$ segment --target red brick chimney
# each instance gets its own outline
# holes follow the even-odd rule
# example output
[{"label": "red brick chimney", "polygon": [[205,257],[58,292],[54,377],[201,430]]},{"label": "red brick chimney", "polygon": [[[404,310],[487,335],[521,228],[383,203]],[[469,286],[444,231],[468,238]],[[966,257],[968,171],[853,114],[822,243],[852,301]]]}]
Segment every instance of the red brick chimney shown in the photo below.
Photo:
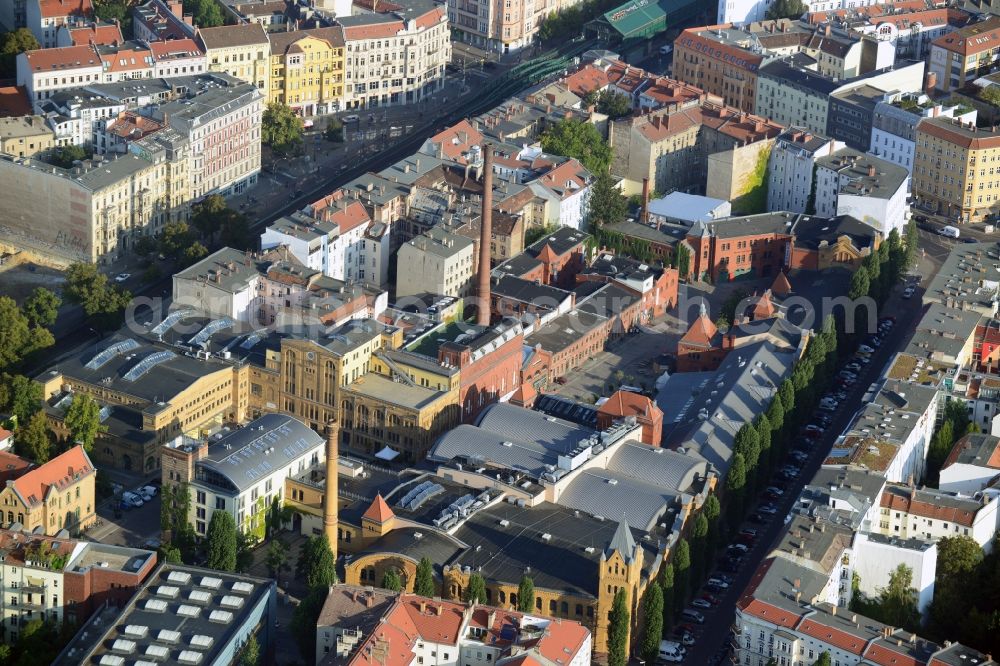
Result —
[{"label": "red brick chimney", "polygon": [[490,250],[492,234],[492,213],[493,151],[492,144],[488,142],[483,144],[483,186],[479,256],[478,295],[479,302],[477,308],[477,325],[488,326],[490,322],[490,260],[491,254]]},{"label": "red brick chimney", "polygon": [[928,71],[925,75],[924,80],[924,93],[928,95],[932,94],[936,86],[937,78],[936,72],[932,71]]},{"label": "red brick chimney", "polygon": [[876,174],[876,170],[874,164],[870,164],[868,168],[868,176],[873,178]]}]

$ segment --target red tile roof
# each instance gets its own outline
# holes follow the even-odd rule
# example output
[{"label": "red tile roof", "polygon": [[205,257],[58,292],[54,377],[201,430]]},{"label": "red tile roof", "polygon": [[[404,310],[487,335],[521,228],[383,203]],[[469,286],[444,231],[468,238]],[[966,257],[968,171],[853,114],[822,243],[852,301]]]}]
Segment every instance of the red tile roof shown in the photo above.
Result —
[{"label": "red tile roof", "polygon": [[770,291],[765,291],[757,300],[753,309],[752,316],[754,320],[766,319],[774,316],[776,309],[773,304],[770,297]]},{"label": "red tile roof", "polygon": [[83,45],[26,51],[25,55],[29,66],[33,72],[45,72],[82,67],[101,67],[101,59],[94,45]]},{"label": "red tile roof", "polygon": [[392,21],[390,22],[384,22],[353,26],[343,26],[344,37],[346,41],[356,41],[372,39],[390,38],[394,37],[405,29],[403,22],[399,21]]},{"label": "red tile roof", "polygon": [[986,20],[941,36],[932,42],[932,46],[965,56],[973,55],[1000,47],[1000,17],[991,16]]},{"label": "red tile roof", "polygon": [[463,164],[467,161],[461,156],[470,150],[472,146],[481,144],[483,140],[483,134],[473,126],[468,119],[463,120],[431,137],[428,141],[433,143],[447,158]]},{"label": "red tile roof", "polygon": [[109,45],[116,45],[124,41],[119,25],[117,24],[99,25],[93,24],[88,26],[68,28],[73,45],[78,46],[90,44]]},{"label": "red tile roof", "polygon": [[860,656],[864,650],[866,643],[865,639],[807,618],[803,620],[797,629],[801,633],[810,636],[837,648]]},{"label": "red tile roof", "polygon": [[701,314],[695,321],[681,339],[679,344],[697,346],[710,347],[718,330],[707,314]]},{"label": "red tile roof", "polygon": [[591,91],[598,91],[606,87],[609,82],[608,74],[600,68],[590,64],[579,69],[562,80],[569,91],[581,98]]},{"label": "red tile roof", "polygon": [[871,19],[895,12],[919,12],[928,8],[925,0],[904,0],[899,2],[848,9],[841,9],[829,11],[823,11],[808,13],[806,17],[807,22],[814,25],[828,22],[832,18],[844,19],[848,17],[858,17]]},{"label": "red tile roof", "polygon": [[367,519],[382,524],[395,517],[391,509],[379,492],[375,499],[362,516],[363,519]]},{"label": "red tile roof", "polygon": [[918,134],[923,133],[954,145],[973,150],[994,149],[1000,147],[1000,132],[990,131],[987,127],[972,129],[961,125],[950,119],[932,118],[922,118],[918,124],[917,129]]},{"label": "red tile roof", "polygon": [[32,107],[29,101],[27,92],[24,87],[12,86],[0,86],[0,117],[18,117],[32,114]]},{"label": "red tile roof", "polygon": [[155,60],[162,60],[170,58],[197,56],[203,54],[202,50],[193,39],[187,38],[155,42],[151,42],[149,46]]},{"label": "red tile roof", "polygon": [[152,50],[144,48],[122,48],[110,51],[101,54],[101,59],[105,66],[104,72],[119,72],[132,71],[152,68]]},{"label": "red tile roof", "polygon": [[649,419],[655,417],[660,410],[648,397],[630,391],[618,390],[598,408],[598,412],[615,417],[635,416]]},{"label": "red tile roof", "polygon": [[337,207],[328,211],[324,211],[323,219],[328,221],[337,225],[339,230],[340,234],[344,234],[370,221],[368,213],[363,204],[359,201],[355,200],[349,202],[345,205]]},{"label": "red tile roof", "polygon": [[[883,492],[880,503],[880,507],[916,515],[927,518],[949,522],[969,527],[973,526],[977,513],[958,508],[940,505],[920,499],[918,495],[908,493],[906,489],[896,488],[898,489],[887,489]],[[929,498],[931,493],[925,492],[920,495]]]},{"label": "red tile roof", "polygon": [[91,0],[39,0],[39,4],[40,14],[42,18],[56,18],[77,15],[89,17],[93,15],[93,6]]},{"label": "red tile roof", "polygon": [[783,271],[778,273],[770,288],[773,293],[779,296],[784,296],[792,292],[792,288],[788,279]]},{"label": "red tile roof", "polygon": [[416,26],[419,28],[424,29],[432,27],[440,23],[445,14],[445,10],[443,5],[439,5],[434,7],[420,16],[416,20]]},{"label": "red tile roof", "polygon": [[[17,478],[32,468],[32,463],[12,453],[5,451],[0,451],[0,484],[8,480]],[[0,433],[7,433],[4,435],[0,435],[0,440],[6,439],[11,436],[11,432],[4,429],[0,429]]]},{"label": "red tile roof", "polygon": [[[903,651],[895,650],[888,646],[878,643],[873,643],[864,654],[865,660],[883,666],[924,666],[925,662]],[[909,647],[909,643],[904,643],[903,648]]]},{"label": "red tile roof", "polygon": [[49,461],[24,474],[12,482],[14,489],[28,506],[42,503],[50,489],[61,491],[71,486],[95,472],[93,465],[81,445],[77,445]]}]

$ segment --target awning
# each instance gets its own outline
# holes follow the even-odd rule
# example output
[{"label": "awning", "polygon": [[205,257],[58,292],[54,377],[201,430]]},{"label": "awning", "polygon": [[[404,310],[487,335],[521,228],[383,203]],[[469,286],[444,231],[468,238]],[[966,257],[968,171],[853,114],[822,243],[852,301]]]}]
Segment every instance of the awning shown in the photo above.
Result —
[{"label": "awning", "polygon": [[399,453],[388,446],[386,446],[375,455],[375,457],[381,460],[390,461],[394,460],[399,454]]}]

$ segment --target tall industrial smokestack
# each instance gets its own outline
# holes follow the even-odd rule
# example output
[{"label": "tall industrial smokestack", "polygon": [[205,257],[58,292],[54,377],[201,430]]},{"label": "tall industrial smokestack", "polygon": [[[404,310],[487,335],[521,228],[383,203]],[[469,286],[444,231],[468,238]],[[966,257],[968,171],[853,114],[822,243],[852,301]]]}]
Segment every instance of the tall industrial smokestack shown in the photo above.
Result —
[{"label": "tall industrial smokestack", "polygon": [[326,484],[323,503],[323,527],[324,533],[327,538],[335,560],[337,555],[338,517],[338,448],[339,426],[337,420],[332,420],[327,423],[326,436]]},{"label": "tall industrial smokestack", "polygon": [[477,308],[477,325],[488,326],[490,322],[490,291],[492,216],[493,149],[491,143],[487,142],[482,146],[483,158],[483,187],[481,221],[481,231],[479,251],[479,269],[477,294],[479,301]]}]

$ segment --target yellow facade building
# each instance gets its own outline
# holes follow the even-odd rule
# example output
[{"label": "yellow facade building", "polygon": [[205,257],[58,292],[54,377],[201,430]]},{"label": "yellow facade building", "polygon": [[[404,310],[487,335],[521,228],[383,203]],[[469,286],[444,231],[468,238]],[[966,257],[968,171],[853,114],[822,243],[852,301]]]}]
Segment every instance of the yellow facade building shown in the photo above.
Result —
[{"label": "yellow facade building", "polygon": [[30,157],[53,149],[56,145],[56,139],[54,131],[47,125],[43,116],[29,116],[0,118],[0,153],[5,153],[17,157]]},{"label": "yellow facade building", "polygon": [[344,92],[344,43],[343,28],[331,27],[299,31],[270,33],[269,102],[285,104],[306,117],[333,113],[343,108]]},{"label": "yellow facade building", "polygon": [[38,529],[46,535],[53,536],[64,529],[73,534],[77,534],[91,525],[96,518],[95,484],[96,478],[96,469],[82,446],[77,445],[49,461],[24,473],[9,482],[0,493],[0,527],[9,528],[12,524],[19,523],[24,533],[31,533]]},{"label": "yellow facade building", "polygon": [[259,22],[239,25],[230,25],[211,28],[198,28],[196,39],[205,52],[209,71],[227,73],[245,82],[255,85],[265,99],[270,99],[270,47],[265,29]]}]

